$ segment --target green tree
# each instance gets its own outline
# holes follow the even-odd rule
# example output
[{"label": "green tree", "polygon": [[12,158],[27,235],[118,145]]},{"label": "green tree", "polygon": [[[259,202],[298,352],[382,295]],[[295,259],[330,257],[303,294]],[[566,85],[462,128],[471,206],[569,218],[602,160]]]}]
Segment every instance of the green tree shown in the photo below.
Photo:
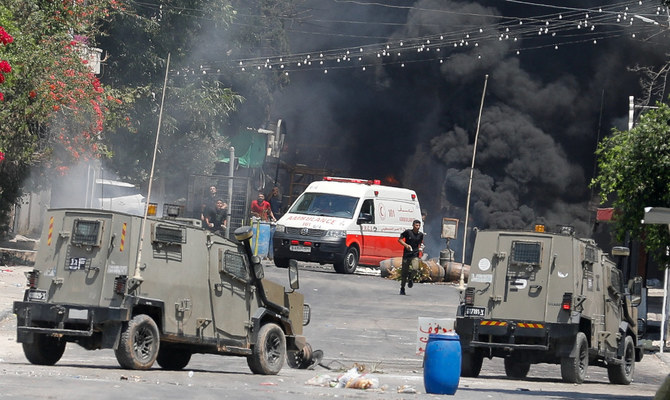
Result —
[{"label": "green tree", "polygon": [[71,165],[81,159],[97,158],[107,154],[102,139],[103,129],[112,110],[118,107],[120,101],[113,92],[105,89],[90,69],[84,55],[88,39],[97,34],[97,23],[115,12],[114,0],[80,0],[61,2],[46,0],[4,0],[0,6],[0,26],[14,40],[0,48],[2,59],[11,64],[11,71],[6,73],[2,87],[3,99],[0,105],[0,148],[5,158],[0,164],[0,231],[6,231],[7,212],[20,195],[22,187],[31,167],[42,167],[32,171],[35,182],[44,181],[63,172]]},{"label": "green tree", "polygon": [[627,231],[634,238],[640,239],[649,253],[657,260],[664,264],[670,261],[665,252],[665,246],[670,245],[670,236],[667,225],[644,225],[639,222],[643,219],[645,207],[670,207],[670,108],[667,104],[658,102],[655,108],[644,113],[635,127],[629,131],[614,129],[612,135],[602,140],[596,152],[598,160],[599,173],[591,183],[599,189],[604,203],[611,202],[616,211],[615,232],[618,240],[623,240]]},{"label": "green tree", "polygon": [[[217,155],[230,144],[226,139],[248,126],[259,127],[268,120],[273,91],[284,83],[279,72],[240,73],[238,65],[226,61],[231,59],[274,55],[287,50],[285,35],[279,15],[290,14],[293,1],[172,0],[135,3],[104,25],[105,36],[99,38],[100,46],[109,54],[102,79],[107,85],[135,93],[128,126],[118,128],[108,138],[113,157],[109,160],[111,167],[123,177],[143,181],[148,177],[160,105],[167,55],[171,56],[155,176],[163,177],[172,196],[183,197],[189,175],[212,172]],[[272,21],[272,29],[268,29],[268,21]]]}]

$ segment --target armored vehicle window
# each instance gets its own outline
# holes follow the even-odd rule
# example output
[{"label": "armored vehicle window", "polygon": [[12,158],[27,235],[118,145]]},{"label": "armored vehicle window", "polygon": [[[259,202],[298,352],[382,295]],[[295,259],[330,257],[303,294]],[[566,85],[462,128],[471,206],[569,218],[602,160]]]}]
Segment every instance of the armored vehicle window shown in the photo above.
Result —
[{"label": "armored vehicle window", "polygon": [[185,232],[183,228],[174,227],[162,225],[157,225],[155,228],[153,242],[171,243],[177,243],[181,244],[186,242],[186,236]]},{"label": "armored vehicle window", "polygon": [[596,262],[596,250],[594,247],[590,246],[586,246],[585,251],[584,261],[592,264]]},{"label": "armored vehicle window", "polygon": [[98,220],[84,220],[76,219],[74,223],[72,239],[72,243],[89,246],[98,246],[100,242],[101,226],[102,222]]},{"label": "armored vehicle window", "polygon": [[526,265],[539,266],[541,261],[541,242],[536,242],[514,241],[512,244],[511,260],[512,264],[521,265]]},{"label": "armored vehicle window", "polygon": [[246,266],[245,259],[242,254],[232,251],[228,250],[224,252],[222,257],[222,252],[220,249],[219,256],[219,270],[231,275],[236,278],[243,281],[247,282],[249,279],[249,274]]}]

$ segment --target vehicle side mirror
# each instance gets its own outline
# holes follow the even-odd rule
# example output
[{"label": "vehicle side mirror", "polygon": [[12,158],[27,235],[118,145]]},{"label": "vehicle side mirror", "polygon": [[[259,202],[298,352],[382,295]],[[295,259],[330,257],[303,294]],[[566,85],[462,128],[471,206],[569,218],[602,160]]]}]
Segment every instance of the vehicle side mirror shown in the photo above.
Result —
[{"label": "vehicle side mirror", "polygon": [[371,223],[373,219],[372,215],[369,213],[360,213],[359,218],[358,216],[357,224]]},{"label": "vehicle side mirror", "polygon": [[289,281],[290,287],[293,291],[299,289],[299,281],[298,264],[297,260],[291,259],[289,262],[289,270],[288,268],[289,276]]},{"label": "vehicle side mirror", "polygon": [[637,307],[641,303],[642,293],[642,277],[636,276],[628,282],[628,287],[630,295],[630,302],[632,306]]},{"label": "vehicle side mirror", "polygon": [[251,261],[255,277],[259,280],[262,280],[264,277],[264,270],[260,257],[256,256],[251,257]]}]

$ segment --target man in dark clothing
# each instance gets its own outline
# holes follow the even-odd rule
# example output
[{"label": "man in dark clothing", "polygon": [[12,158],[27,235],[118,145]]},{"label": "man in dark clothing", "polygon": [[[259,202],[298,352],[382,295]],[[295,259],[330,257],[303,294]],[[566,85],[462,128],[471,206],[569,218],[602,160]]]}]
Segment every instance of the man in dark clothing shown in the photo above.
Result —
[{"label": "man in dark clothing", "polygon": [[405,230],[399,237],[398,242],[404,247],[401,272],[401,284],[400,295],[405,295],[405,285],[407,281],[409,289],[413,286],[413,282],[409,276],[409,267],[412,259],[419,257],[420,247],[423,241],[424,234],[419,231],[422,222],[418,220],[414,220],[412,229]]},{"label": "man in dark clothing", "polygon": [[221,231],[225,231],[226,226],[227,222],[227,214],[228,216],[227,204],[223,200],[219,199],[216,203],[215,209],[211,211],[209,215],[206,218],[206,225],[209,230],[213,232]]}]

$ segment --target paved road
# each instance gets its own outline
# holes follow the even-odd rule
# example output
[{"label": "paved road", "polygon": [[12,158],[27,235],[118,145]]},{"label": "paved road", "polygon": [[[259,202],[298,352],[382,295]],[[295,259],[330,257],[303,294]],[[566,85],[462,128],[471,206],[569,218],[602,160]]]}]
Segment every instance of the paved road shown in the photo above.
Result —
[{"label": "paved road", "polygon": [[[111,350],[88,351],[69,343],[62,360],[54,367],[35,366],[27,363],[15,338],[16,320],[11,312],[0,322],[0,398],[63,399],[93,398],[112,399],[134,397],[143,399],[224,398],[240,399],[261,398],[286,399],[305,399],[317,397],[409,399],[428,399],[440,396],[424,394],[422,359],[415,354],[418,317],[453,318],[458,300],[458,288],[449,284],[420,284],[409,290],[407,296],[398,296],[399,283],[375,276],[362,274],[344,275],[335,274],[331,267],[301,266],[301,290],[312,307],[313,319],[304,332],[314,349],[322,349],[325,355],[322,365],[313,370],[296,370],[286,367],[276,376],[258,376],[250,373],[244,359],[209,355],[195,355],[185,371],[171,372],[155,368],[148,371],[130,371],[120,369]],[[609,385],[605,368],[590,367],[586,382],[581,385],[564,384],[560,379],[560,367],[553,365],[533,365],[526,380],[506,379],[501,360],[485,360],[481,377],[476,379],[461,378],[455,399],[648,399],[652,397],[670,368],[655,355],[647,355],[637,366],[635,381],[629,386]],[[365,367],[379,383],[379,388],[367,391],[316,386],[308,384],[328,377],[336,378],[356,364]],[[0,272],[0,316],[13,300],[22,298],[24,268],[12,267],[12,273]],[[286,283],[287,271],[268,266],[265,276]],[[404,388],[418,393],[399,393],[397,388]]]}]

